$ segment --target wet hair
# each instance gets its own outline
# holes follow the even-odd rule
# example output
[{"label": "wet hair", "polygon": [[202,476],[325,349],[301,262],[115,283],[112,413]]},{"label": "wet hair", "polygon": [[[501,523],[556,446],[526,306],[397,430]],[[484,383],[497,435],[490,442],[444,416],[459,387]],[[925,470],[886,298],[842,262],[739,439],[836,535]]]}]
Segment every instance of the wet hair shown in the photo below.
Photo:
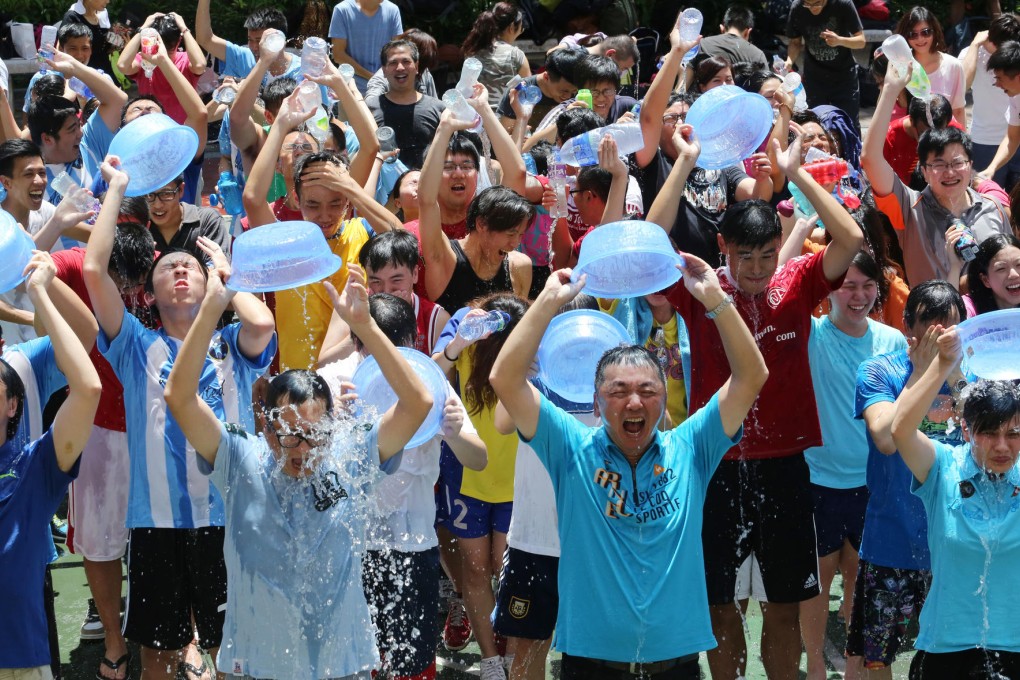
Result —
[{"label": "wet hair", "polygon": [[734,64],[731,70],[735,85],[748,92],[759,94],[762,88],[767,81],[773,79],[782,82],[781,78],[771,71],[759,68],[754,64],[749,62]]},{"label": "wet hair", "polygon": [[458,131],[452,135],[447,148],[447,156],[452,155],[466,155],[472,157],[476,165],[481,169],[481,160],[483,157],[483,153],[481,140],[478,134],[470,131]]},{"label": "wet hair", "polygon": [[182,38],[182,33],[174,18],[168,14],[165,14],[156,18],[151,27],[158,33],[164,44],[168,53],[172,55]]},{"label": "wet hair", "polygon": [[88,38],[91,44],[92,38],[92,32],[88,25],[84,23],[74,22],[63,22],[60,27],[57,34],[57,42],[61,49],[65,46],[67,40],[78,38]]},{"label": "wet hair", "polygon": [[205,256],[189,248],[177,247],[172,247],[162,252],[153,260],[146,276],[144,288],[146,292],[153,294],[154,290],[153,278],[156,270],[163,259],[173,254],[184,253],[191,256],[199,263],[201,272],[206,280],[208,280],[209,273],[205,263]]},{"label": "wet hair", "polygon": [[98,99],[93,96],[87,100],[81,110],[81,117],[82,125],[84,126],[95,111],[98,110],[100,103]]},{"label": "wet hair", "polygon": [[282,372],[269,382],[263,407],[268,417],[267,422],[277,416],[276,411],[285,405],[299,406],[310,401],[321,401],[327,414],[333,412],[333,398],[327,383],[319,374],[313,371],[302,369],[293,369]]},{"label": "wet hair", "polygon": [[32,88],[32,92],[36,97],[49,96],[56,96],[63,97],[65,90],[65,79],[63,75],[58,72],[48,72],[38,78]]},{"label": "wet hair", "polygon": [[602,83],[610,83],[618,90],[621,82],[619,69],[615,61],[611,58],[603,56],[592,56],[585,60],[578,70],[579,78],[579,84],[589,88]]},{"label": "wet hair", "polygon": [[244,23],[244,29],[247,31],[253,31],[271,29],[276,29],[287,35],[288,29],[288,24],[287,19],[284,13],[278,9],[268,7],[264,7],[255,10],[248,15]]},{"label": "wet hair", "polygon": [[483,219],[488,230],[495,232],[505,232],[516,228],[526,221],[530,223],[534,218],[536,210],[534,205],[515,191],[499,184],[485,189],[472,199],[466,217],[466,228],[469,233],[477,229],[479,219]]},{"label": "wet hair", "polygon": [[723,56],[710,56],[702,52],[692,61],[693,75],[693,81],[690,89],[696,92],[702,92],[704,87],[723,70],[730,69],[732,74],[732,64],[729,59]]},{"label": "wet hair", "polygon": [[377,271],[391,265],[397,267],[404,266],[414,272],[420,262],[419,245],[418,239],[411,233],[402,229],[398,229],[374,235],[363,245],[359,253],[359,262],[366,271]]},{"label": "wet hair", "polygon": [[567,49],[557,49],[547,55],[545,64],[546,72],[551,80],[555,82],[563,80],[575,85],[578,81],[577,70],[579,65],[588,58],[588,54],[579,50]]},{"label": "wet hair", "polygon": [[994,53],[990,57],[987,66],[987,71],[994,71],[998,70],[1003,72],[1010,77],[1014,77],[1020,74],[1020,43],[1014,40],[1010,40],[1002,43]]},{"label": "wet hair", "polygon": [[480,51],[491,48],[497,37],[513,25],[517,24],[524,26],[524,16],[519,8],[507,2],[497,2],[491,9],[481,12],[478,16],[462,44],[462,51],[467,56],[471,56]]},{"label": "wet hair", "polygon": [[[121,218],[125,223],[130,222],[136,222],[145,225],[149,221],[148,205],[144,196],[137,196],[135,197],[124,197],[121,202],[119,213]],[[105,199],[105,192],[100,198],[100,202]]]},{"label": "wet hair", "polygon": [[24,411],[25,387],[23,382],[15,369],[0,357],[0,380],[5,386],[7,399],[17,399],[17,405],[14,416],[8,420],[6,432],[6,441],[12,440],[16,434]]},{"label": "wet hair", "polygon": [[723,19],[723,24],[726,29],[735,29],[742,31],[754,28],[754,14],[749,8],[739,5],[730,5],[726,10]]},{"label": "wet hair", "polygon": [[919,164],[926,164],[931,156],[937,156],[944,152],[949,145],[956,144],[963,146],[967,159],[973,159],[973,144],[970,136],[961,129],[953,127],[931,128],[922,133],[918,142],[918,154]]},{"label": "wet hair", "polygon": [[610,189],[612,181],[612,175],[609,171],[597,166],[590,166],[581,169],[577,176],[576,187],[576,191],[591,191],[604,202],[608,199]]},{"label": "wet hair", "polygon": [[891,244],[895,243],[898,251],[898,242],[895,237],[895,231],[888,217],[877,208],[870,186],[860,195],[861,205],[849,212],[864,234],[866,247],[882,269],[903,267],[890,253]]},{"label": "wet hair", "polygon": [[720,226],[720,233],[727,244],[754,248],[766,246],[781,238],[782,231],[776,211],[767,202],[760,199],[751,199],[730,204],[724,213]]},{"label": "wet hair", "polygon": [[851,265],[857,269],[868,279],[875,281],[878,292],[873,310],[881,310],[883,304],[887,299],[889,287],[883,269],[869,250],[865,248],[859,251],[852,260]]},{"label": "wet hair", "polygon": [[[393,188],[390,193],[390,199],[395,200],[399,199],[401,189],[404,182],[412,172],[420,172],[420,170],[416,168],[412,169],[409,169],[400,174],[394,184]],[[402,217],[403,211],[402,207],[399,213]]]},{"label": "wet hair", "polygon": [[[840,155],[840,147],[837,140],[829,130],[823,123],[820,117],[813,110],[795,111],[790,121],[802,126],[809,123],[817,124],[823,131],[828,141],[831,153],[838,156]],[[790,144],[795,139],[796,135],[791,129],[789,136]]]},{"label": "wet hair", "polygon": [[42,158],[41,152],[38,146],[34,143],[30,141],[17,138],[13,138],[0,143],[0,175],[13,178],[14,169],[17,159],[26,158]]},{"label": "wet hair", "polygon": [[927,111],[930,105],[932,120],[935,128],[944,128],[948,126],[953,116],[952,106],[944,95],[933,93],[929,101],[918,98],[913,98],[908,105],[908,115],[915,127],[921,126],[928,127]]},{"label": "wet hair", "polygon": [[556,314],[559,315],[570,311],[581,310],[599,311],[600,309],[597,298],[587,293],[581,292],[574,299],[560,307]]},{"label": "wet hair", "polygon": [[505,312],[510,316],[510,320],[504,329],[474,343],[469,349],[472,353],[471,371],[464,384],[463,401],[470,414],[477,415],[487,408],[493,408],[498,400],[489,380],[489,375],[499,353],[510,334],[523,317],[529,305],[527,301],[511,293],[502,292],[492,294],[474,301],[469,305],[475,308],[490,311],[496,310]]},{"label": "wet hair", "polygon": [[671,93],[667,101],[666,109],[667,109],[679,103],[686,103],[689,108],[695,100],[695,97],[693,93],[685,91],[686,92],[675,92]]},{"label": "wet hair", "polygon": [[640,367],[645,366],[653,368],[664,388],[666,384],[666,377],[663,367],[654,354],[644,347],[637,345],[622,345],[606,351],[599,360],[596,369],[594,389],[597,393],[605,380],[605,373],[608,368],[614,366]]},{"label": "wet hair", "polygon": [[108,267],[109,272],[114,275],[123,283],[133,283],[145,280],[149,275],[155,255],[155,244],[152,234],[146,226],[140,223],[132,222],[121,222],[116,227],[113,246]]},{"label": "wet hair", "polygon": [[348,165],[341,156],[336,152],[327,150],[313,153],[302,156],[294,162],[294,184],[296,196],[300,199],[303,182],[302,178],[308,167],[316,163],[325,163],[335,165],[339,167],[348,167]]},{"label": "wet hair", "polygon": [[[414,347],[417,337],[417,320],[412,306],[407,302],[391,294],[383,293],[376,293],[369,296],[370,314],[378,327],[395,347]],[[360,351],[364,345],[352,331],[351,336],[355,348]]]},{"label": "wet hair", "polygon": [[894,31],[908,40],[908,34],[917,25],[923,22],[927,23],[933,32],[932,41],[929,48],[930,53],[943,52],[948,50],[943,29],[935,14],[925,6],[915,6],[903,14],[897,24]]},{"label": "wet hair", "polygon": [[262,90],[260,94],[265,106],[265,110],[271,113],[275,116],[278,113],[284,99],[292,94],[294,90],[298,87],[297,81],[290,77],[282,77],[274,80],[267,84]]},{"label": "wet hair", "polygon": [[993,258],[1002,250],[1010,246],[1020,248],[1020,240],[1012,234],[995,234],[982,241],[978,248],[975,258],[967,264],[966,273],[970,297],[978,314],[999,310],[993,291],[981,279],[981,275],[987,275],[989,266]]},{"label": "wet hair", "polygon": [[626,34],[621,34],[607,37],[599,43],[599,54],[604,56],[607,50],[612,49],[616,51],[618,57],[628,58],[636,62],[641,58],[636,43],[632,37]]},{"label": "wet hair", "polygon": [[535,163],[538,175],[545,175],[548,170],[548,165],[550,157],[556,148],[555,145],[548,141],[541,141],[532,146],[530,153]]},{"label": "wet hair", "polygon": [[126,121],[126,114],[130,106],[134,103],[140,101],[150,101],[156,104],[160,109],[160,111],[165,113],[165,108],[159,99],[154,94],[138,94],[129,98],[122,108],[120,122],[122,127],[127,124]]},{"label": "wet hair", "polygon": [[1020,40],[1020,17],[1010,12],[1004,12],[991,21],[988,30],[988,40],[997,48],[1001,46],[1004,42]]},{"label": "wet hair", "polygon": [[1008,424],[1020,414],[1020,389],[1011,381],[979,380],[963,389],[962,396],[962,417],[972,434],[997,433],[1001,427]]},{"label": "wet hair", "polygon": [[410,53],[411,58],[417,66],[419,63],[419,53],[417,45],[412,41],[404,39],[393,39],[384,44],[380,51],[380,63],[385,67],[390,52],[400,48],[406,48]]},{"label": "wet hair", "polygon": [[438,45],[436,39],[428,33],[418,28],[411,28],[398,35],[395,39],[409,41],[417,47],[418,51],[418,61],[419,77],[421,72],[436,66],[438,62]]},{"label": "wet hair", "polygon": [[904,326],[909,329],[919,323],[929,325],[936,323],[949,323],[952,311],[956,310],[960,321],[967,319],[967,312],[961,295],[953,285],[943,280],[929,280],[917,285],[910,290],[905,304],[904,315]]},{"label": "wet hair", "polygon": [[576,108],[568,108],[558,115],[556,120],[558,138],[564,141],[604,126],[604,121],[593,111],[584,106]]},{"label": "wet hair", "polygon": [[77,104],[70,102],[61,96],[45,95],[34,99],[30,104],[27,114],[27,122],[32,141],[41,147],[43,134],[57,137],[69,117],[77,117],[78,111]]}]

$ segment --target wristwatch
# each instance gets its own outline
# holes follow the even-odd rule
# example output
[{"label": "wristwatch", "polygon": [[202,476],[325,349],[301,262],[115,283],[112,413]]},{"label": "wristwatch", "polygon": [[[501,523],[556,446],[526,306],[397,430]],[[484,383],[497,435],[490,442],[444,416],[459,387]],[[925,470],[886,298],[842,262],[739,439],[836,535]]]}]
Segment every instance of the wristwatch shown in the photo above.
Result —
[{"label": "wristwatch", "polygon": [[727,294],[717,306],[706,312],[705,316],[709,319],[714,319],[728,306],[733,304],[734,302],[732,295]]}]

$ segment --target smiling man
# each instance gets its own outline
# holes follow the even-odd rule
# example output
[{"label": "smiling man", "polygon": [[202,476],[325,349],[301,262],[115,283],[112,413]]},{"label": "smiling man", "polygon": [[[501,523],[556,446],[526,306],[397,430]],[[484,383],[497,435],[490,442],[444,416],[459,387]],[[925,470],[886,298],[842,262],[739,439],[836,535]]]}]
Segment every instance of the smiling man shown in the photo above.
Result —
[{"label": "smiling man", "polygon": [[[698,653],[715,645],[710,624],[699,533],[708,483],[724,454],[740,439],[742,423],[768,376],[764,361],[730,296],[726,296],[714,271],[703,261],[690,255],[682,266],[685,289],[711,317],[731,375],[699,411],[674,430],[658,431],[667,403],[665,376],[656,356],[639,345],[609,349],[599,361],[594,387],[595,416],[603,419],[600,427],[587,427],[546,399],[526,379],[545,330],[559,309],[578,294],[585,282],[570,283],[570,269],[553,272],[540,295],[507,340],[489,376],[493,387],[517,428],[549,472],[555,490],[562,550],[559,566],[559,605],[556,647],[562,654],[563,680],[597,680],[626,677],[698,678]],[[592,547],[598,546],[600,568],[591,561]]]}]

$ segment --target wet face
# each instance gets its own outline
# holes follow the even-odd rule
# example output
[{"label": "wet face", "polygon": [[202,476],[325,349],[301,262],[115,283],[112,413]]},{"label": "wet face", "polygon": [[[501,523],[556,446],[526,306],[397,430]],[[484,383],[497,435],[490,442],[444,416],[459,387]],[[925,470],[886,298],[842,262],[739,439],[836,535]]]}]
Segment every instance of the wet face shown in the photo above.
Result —
[{"label": "wet face", "polygon": [[922,169],[922,173],[932,191],[938,199],[953,203],[962,199],[971,182],[972,172],[971,162],[963,145],[958,143],[948,144],[943,151],[937,154],[930,151]]},{"label": "wet face", "polygon": [[247,45],[253,54],[256,60],[258,60],[260,53],[260,41],[266,29],[247,30]]},{"label": "wet face", "polygon": [[971,454],[975,462],[979,467],[992,473],[1001,474],[1008,472],[1015,466],[1020,452],[1020,415],[1016,415],[1007,423],[992,431],[973,432],[967,423],[964,423],[964,435],[972,443]]},{"label": "wet face", "polygon": [[610,82],[600,82],[589,86],[592,95],[593,111],[605,120],[608,117],[611,107],[615,101],[617,90],[616,86]]},{"label": "wet face", "polygon": [[44,198],[44,194],[47,183],[46,169],[41,157],[35,156],[15,159],[13,169],[10,177],[0,175],[0,181],[7,191],[8,197],[5,202],[10,207],[16,206],[33,211],[40,209]]},{"label": "wet face", "polygon": [[851,266],[847,272],[842,286],[829,295],[831,306],[830,316],[837,322],[845,321],[852,325],[867,324],[867,318],[874,306],[878,296],[878,284],[876,280],[868,277],[855,266]]},{"label": "wet face", "polygon": [[[924,335],[930,326],[940,325],[946,328],[960,323],[959,311],[954,308],[947,317],[933,320],[924,321],[918,320],[911,326],[907,328],[908,336],[920,340]],[[917,312],[917,317],[924,316],[924,308],[922,305]]]},{"label": "wet face", "polygon": [[717,72],[708,82],[701,85],[701,92],[705,92],[721,85],[732,85],[733,83],[732,73],[730,68],[726,67]]},{"label": "wet face", "polygon": [[571,192],[574,198],[575,205],[583,222],[590,225],[597,225],[601,222],[605,207],[605,204],[593,191],[587,190],[576,189]]},{"label": "wet face", "polygon": [[749,295],[756,295],[764,292],[769,282],[777,269],[778,257],[781,242],[778,238],[767,245],[753,247],[749,246],[732,244],[724,242],[722,246],[731,274],[741,291]]},{"label": "wet face", "polygon": [[267,442],[283,473],[294,478],[303,478],[309,476],[314,470],[317,464],[317,453],[330,444],[330,434],[325,404],[319,400],[314,399],[295,406],[285,402],[275,409],[272,417],[266,419],[264,429]]},{"label": "wet face", "polygon": [[660,136],[660,148],[670,159],[676,159],[679,153],[673,141],[673,136],[677,126],[683,124],[689,107],[686,102],[677,102],[666,109],[663,115]]},{"label": "wet face", "polygon": [[801,138],[802,144],[802,163],[806,155],[809,148],[816,148],[828,154],[832,153],[829,137],[823,128],[818,124],[814,122],[809,122],[802,125],[803,134]]},{"label": "wet face", "polygon": [[783,101],[782,94],[782,81],[776,78],[769,78],[764,82],[759,91],[759,93],[769,101],[774,110],[778,110]]},{"label": "wet face", "polygon": [[131,102],[125,110],[123,118],[125,124],[131,122],[139,117],[153,113],[163,113],[162,109],[156,102],[146,99],[142,99]]},{"label": "wet face", "polygon": [[497,251],[501,258],[518,248],[529,223],[526,219],[509,231],[497,231],[489,230],[484,218],[478,218],[475,233],[480,239],[484,250]]},{"label": "wet face", "polygon": [[206,278],[203,271],[204,265],[189,253],[175,252],[161,259],[155,266],[152,276],[153,293],[145,295],[161,309],[169,306],[198,305],[204,299],[206,287]]},{"label": "wet face", "polygon": [[413,270],[405,266],[388,264],[381,268],[367,271],[368,283],[370,294],[385,293],[393,295],[413,305],[413,289],[418,277],[417,269]]},{"label": "wet face", "polygon": [[145,198],[149,213],[149,219],[152,225],[158,227],[179,226],[182,220],[182,214],[181,200],[183,183],[173,182],[154,192],[146,195]]},{"label": "wet face", "polygon": [[934,38],[933,31],[929,23],[924,20],[913,25],[910,29],[907,36],[907,41],[911,48],[917,53],[922,54],[926,54],[932,51],[934,43]]},{"label": "wet face", "polygon": [[991,290],[1000,310],[1020,306],[1020,249],[1013,246],[1005,246],[989,262],[987,273],[980,275],[981,281]]},{"label": "wet face", "polygon": [[417,210],[418,200],[418,189],[420,178],[420,171],[410,171],[402,180],[397,200],[399,204],[398,208],[404,209],[405,217],[409,209],[415,211]]},{"label": "wet face", "polygon": [[658,373],[651,365],[614,365],[606,368],[603,383],[597,388],[595,397],[595,415],[601,418],[613,442],[625,453],[641,453],[650,445],[657,425],[664,414],[666,402],[666,391]]},{"label": "wet face", "polygon": [[292,131],[285,136],[278,162],[278,168],[287,183],[289,193],[293,189],[294,165],[297,160],[306,155],[316,152],[318,148],[315,139],[303,131]]},{"label": "wet face", "polygon": [[80,63],[87,64],[91,56],[92,51],[91,38],[87,36],[67,38],[61,45],[61,50],[66,53]]},{"label": "wet face", "polygon": [[61,127],[56,136],[43,133],[42,138],[46,162],[53,163],[64,163],[73,162],[79,158],[81,141],[83,134],[79,119],[75,116],[68,116]]},{"label": "wet face", "polygon": [[383,66],[383,71],[392,92],[408,92],[414,90],[418,69],[409,48],[401,46],[390,50]]},{"label": "wet face", "polygon": [[993,71],[994,85],[1004,91],[1008,96],[1012,97],[1020,94],[1020,73],[1011,76],[1001,69],[997,69]]},{"label": "wet face", "polygon": [[[318,225],[326,238],[332,238],[338,232],[349,207],[349,200],[341,193],[322,186],[306,185],[302,186],[300,201],[300,208],[303,218]],[[309,173],[322,164],[316,163],[305,166],[304,173]]]},{"label": "wet face", "polygon": [[465,210],[475,194],[478,177],[478,167],[474,158],[466,154],[454,154],[448,153],[444,164],[442,182],[440,186],[439,197],[440,205],[454,211],[460,211]]}]

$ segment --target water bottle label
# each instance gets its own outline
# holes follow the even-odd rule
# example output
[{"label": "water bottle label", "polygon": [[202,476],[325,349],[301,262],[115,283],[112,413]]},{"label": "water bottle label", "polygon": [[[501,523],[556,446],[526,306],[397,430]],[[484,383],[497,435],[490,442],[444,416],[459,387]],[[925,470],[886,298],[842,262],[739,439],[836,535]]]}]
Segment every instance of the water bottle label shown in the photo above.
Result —
[{"label": "water bottle label", "polygon": [[597,148],[598,140],[592,140],[590,134],[577,137],[573,148],[575,159],[580,167],[595,165],[598,163],[598,157]]}]

